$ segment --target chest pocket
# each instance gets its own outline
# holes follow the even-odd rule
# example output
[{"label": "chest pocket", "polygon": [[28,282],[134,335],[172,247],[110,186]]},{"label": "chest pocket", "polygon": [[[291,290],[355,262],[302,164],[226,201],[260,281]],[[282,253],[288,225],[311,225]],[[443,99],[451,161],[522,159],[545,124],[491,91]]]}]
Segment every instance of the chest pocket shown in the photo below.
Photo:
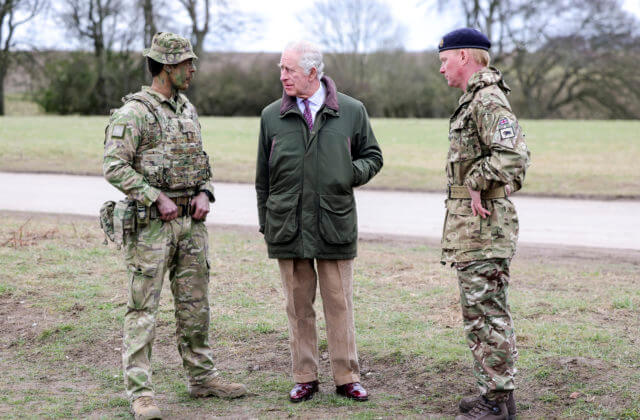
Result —
[{"label": "chest pocket", "polygon": [[473,159],[482,155],[482,151],[478,134],[477,127],[471,116],[470,112],[463,111],[451,124],[449,134],[450,147],[447,158],[448,162],[455,162]]},{"label": "chest pocket", "polygon": [[156,118],[152,113],[148,113],[144,116],[146,123],[145,128],[142,132],[141,141],[138,150],[140,152],[156,147],[161,141],[162,130],[159,123]]},{"label": "chest pocket", "polygon": [[201,141],[199,133],[193,121],[193,120],[184,119],[180,119],[179,122],[180,131],[189,143],[190,142],[200,143]]}]

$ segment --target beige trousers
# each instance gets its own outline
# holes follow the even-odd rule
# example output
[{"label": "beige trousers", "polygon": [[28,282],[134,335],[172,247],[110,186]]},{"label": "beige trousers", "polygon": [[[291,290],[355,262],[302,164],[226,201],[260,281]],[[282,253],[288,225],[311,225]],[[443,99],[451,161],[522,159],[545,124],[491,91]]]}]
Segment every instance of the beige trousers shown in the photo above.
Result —
[{"label": "beige trousers", "polygon": [[319,283],[326,324],[328,346],[333,377],[336,386],[360,381],[358,360],[356,348],[352,298],[353,292],[353,259],[341,260],[316,260],[317,273],[312,259],[278,259],[286,302],[286,311],[288,316],[293,378],[296,383],[312,382],[318,379],[318,350],[315,312],[313,307],[316,293],[316,284]]}]

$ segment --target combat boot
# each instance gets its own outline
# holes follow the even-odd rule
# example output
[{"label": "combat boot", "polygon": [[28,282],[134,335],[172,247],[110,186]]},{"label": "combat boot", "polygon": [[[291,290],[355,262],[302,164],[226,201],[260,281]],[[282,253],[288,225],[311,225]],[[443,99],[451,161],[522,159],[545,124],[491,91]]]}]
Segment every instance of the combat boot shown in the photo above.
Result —
[{"label": "combat boot", "polygon": [[147,396],[143,396],[134,400],[131,405],[131,410],[134,416],[135,420],[143,420],[162,419],[161,413],[159,409],[156,405],[152,397]]},{"label": "combat boot", "polygon": [[455,420],[508,420],[509,416],[506,401],[491,401],[482,396],[473,406],[469,411],[456,417]]},{"label": "combat boot", "polygon": [[[466,413],[470,411],[476,404],[480,400],[484,397],[480,394],[479,396],[469,397],[465,397],[461,399],[459,405],[459,409],[461,413]],[[508,412],[508,420],[515,420],[516,416],[516,405],[514,397],[513,392],[509,392],[509,395],[506,404]]]},{"label": "combat boot", "polygon": [[188,388],[190,396],[195,398],[199,398],[211,396],[214,396],[222,398],[237,398],[245,395],[247,392],[245,385],[237,383],[228,383],[217,377],[210,377],[202,382],[196,383],[190,382]]}]

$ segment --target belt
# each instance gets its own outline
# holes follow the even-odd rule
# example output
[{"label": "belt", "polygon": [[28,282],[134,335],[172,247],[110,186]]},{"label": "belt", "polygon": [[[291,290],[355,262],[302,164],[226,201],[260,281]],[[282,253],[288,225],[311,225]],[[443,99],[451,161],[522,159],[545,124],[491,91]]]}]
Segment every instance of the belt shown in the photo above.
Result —
[{"label": "belt", "polygon": [[[468,188],[465,186],[450,185],[448,188],[448,198],[457,199],[470,199],[471,197],[469,193]],[[489,190],[485,190],[481,191],[481,199],[495,199],[502,198],[506,197],[504,187],[499,187]]]},{"label": "belt", "polygon": [[[190,215],[190,203],[192,196],[183,196],[179,197],[168,197],[178,206],[178,217],[181,217]],[[162,217],[155,203],[150,206],[149,211],[149,215],[150,219],[156,219]]]}]

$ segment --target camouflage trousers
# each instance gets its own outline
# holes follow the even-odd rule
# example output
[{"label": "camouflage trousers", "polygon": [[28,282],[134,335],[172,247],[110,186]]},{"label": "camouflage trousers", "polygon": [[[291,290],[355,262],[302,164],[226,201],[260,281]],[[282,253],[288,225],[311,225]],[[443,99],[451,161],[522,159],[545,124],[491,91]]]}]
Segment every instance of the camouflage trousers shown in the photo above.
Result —
[{"label": "camouflage trousers", "polygon": [[513,324],[507,301],[507,291],[509,280],[509,259],[491,259],[454,264],[457,270],[461,301],[464,329],[467,341],[474,359],[474,371],[481,393],[490,399],[497,399],[515,388],[514,377],[516,370],[514,365],[518,355]]},{"label": "camouflage trousers", "polygon": [[123,357],[124,378],[127,395],[131,401],[142,396],[153,396],[151,359],[159,301],[165,272],[169,272],[171,290],[174,297],[178,349],[190,381],[197,383],[216,373],[212,352],[208,342],[209,318],[208,285],[209,281],[208,240],[207,230],[203,222],[195,221],[188,216],[166,222],[151,220],[148,225],[125,237],[125,258],[129,273],[129,296],[124,320]]}]

